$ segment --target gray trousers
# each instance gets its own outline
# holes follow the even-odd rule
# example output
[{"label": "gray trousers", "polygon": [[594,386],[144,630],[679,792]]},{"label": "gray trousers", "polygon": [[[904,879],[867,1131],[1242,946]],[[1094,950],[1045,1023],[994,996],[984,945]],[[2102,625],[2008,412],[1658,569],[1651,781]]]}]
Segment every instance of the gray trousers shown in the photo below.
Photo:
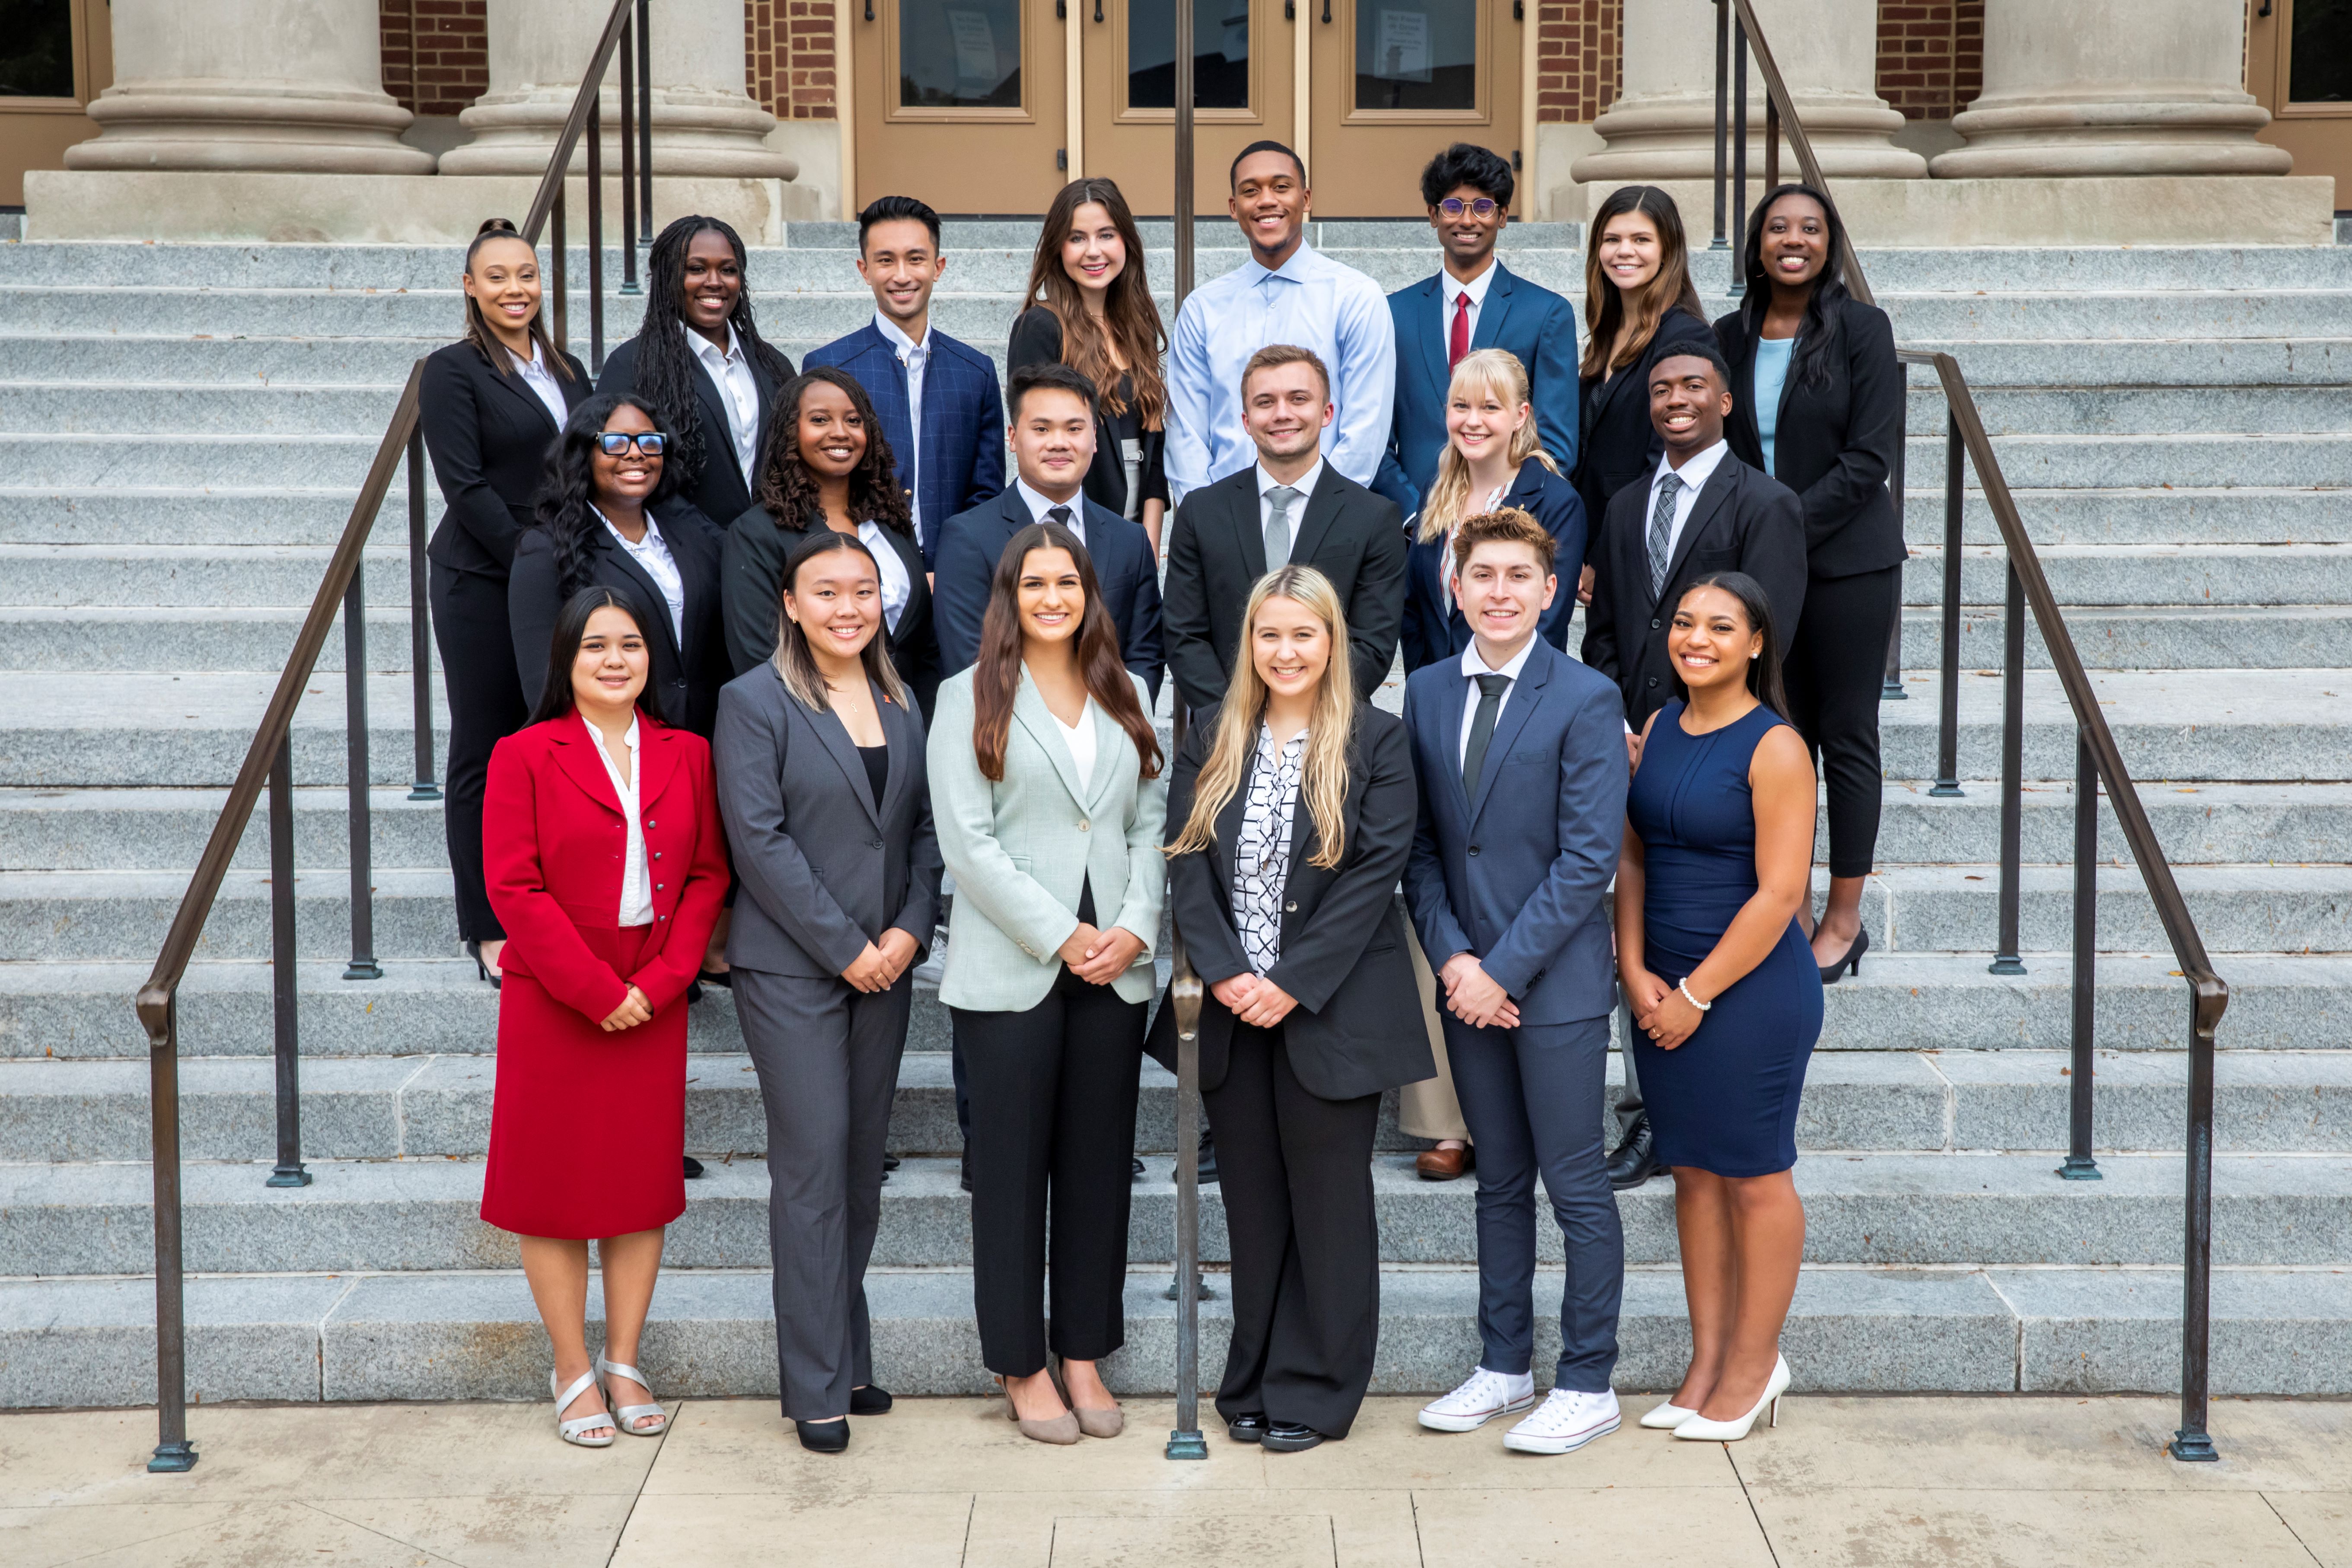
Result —
[{"label": "gray trousers", "polygon": [[1633,1045],[1637,1033],[1630,1007],[1623,1000],[1621,987],[1619,1005],[1616,1011],[1618,1052],[1622,1061],[1623,1086],[1613,1110],[1616,1125],[1616,1141],[1622,1142],[1643,1115],[1643,1104],[1638,1076]]},{"label": "gray trousers", "polygon": [[863,1280],[877,1231],[886,1141],[910,1012],[911,977],[904,976],[887,992],[861,994],[841,980],[785,976],[736,968],[733,994],[746,1044],[758,1076],[767,1121],[772,1287],[782,1412],[787,1419],[823,1420],[846,1414],[851,1389],[872,1382],[870,1324]]}]

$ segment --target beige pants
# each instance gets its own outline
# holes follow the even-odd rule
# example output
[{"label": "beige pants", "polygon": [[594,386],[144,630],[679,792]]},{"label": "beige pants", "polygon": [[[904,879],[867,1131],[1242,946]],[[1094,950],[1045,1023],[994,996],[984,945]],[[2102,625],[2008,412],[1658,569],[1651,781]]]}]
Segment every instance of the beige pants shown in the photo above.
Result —
[{"label": "beige pants", "polygon": [[1435,1140],[1467,1140],[1468,1136],[1452,1081],[1439,1011],[1439,985],[1416,934],[1408,926],[1408,943],[1436,1070],[1435,1077],[1403,1086],[1400,1091],[1399,1119],[1401,1130],[1407,1135]]}]

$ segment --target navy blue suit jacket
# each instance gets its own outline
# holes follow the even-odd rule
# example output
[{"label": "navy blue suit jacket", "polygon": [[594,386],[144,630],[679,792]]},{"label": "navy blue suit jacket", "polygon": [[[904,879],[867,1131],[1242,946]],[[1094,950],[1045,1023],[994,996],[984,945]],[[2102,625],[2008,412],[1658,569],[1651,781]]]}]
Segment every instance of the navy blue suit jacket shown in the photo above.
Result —
[{"label": "navy blue suit jacket", "polygon": [[[1570,481],[1531,457],[1526,460],[1502,504],[1529,511],[1558,541],[1553,570],[1559,583],[1553,601],[1538,626],[1541,638],[1565,652],[1589,534],[1582,501]],[[1460,655],[1473,638],[1471,628],[1458,614],[1449,613],[1444,584],[1444,541],[1422,542],[1416,538],[1409,549],[1402,646],[1407,672]]]},{"label": "navy blue suit jacket", "polygon": [[[938,642],[940,679],[951,677],[975,663],[994,570],[1011,539],[1034,521],[1018,489],[1007,489],[1001,495],[948,520],[940,534],[932,590],[933,620]],[[1125,666],[1145,682],[1156,700],[1164,670],[1158,568],[1147,532],[1139,525],[1082,497],[1085,537],[1102,598],[1117,627]]]},{"label": "navy blue suit jacket", "polygon": [[1465,793],[1460,762],[1467,682],[1457,661],[1425,668],[1408,677],[1404,710],[1420,795],[1419,822],[1403,886],[1420,940],[1433,969],[1465,951],[1513,997],[1522,1025],[1558,1025],[1604,1016],[1615,997],[1610,886],[1617,868],[1629,784],[1622,703],[1614,683],[1538,639],[1502,708],[1475,794]]},{"label": "navy blue suit jacket", "polygon": [[[1443,274],[1439,273],[1388,296],[1397,342],[1395,391],[1389,448],[1371,488],[1397,503],[1407,519],[1412,517],[1434,480],[1438,457],[1446,440],[1445,413],[1451,374],[1444,347]],[[1528,371],[1538,434],[1544,447],[1565,474],[1574,472],[1580,432],[1578,329],[1574,309],[1564,297],[1512,273],[1497,258],[1494,279],[1477,315],[1471,348],[1502,348],[1517,356]]]},{"label": "navy blue suit jacket", "polygon": [[[913,497],[917,529],[926,562],[935,569],[945,520],[991,499],[1005,489],[1005,416],[998,380],[992,358],[933,328],[925,378],[919,494]],[[914,472],[914,447],[906,372],[888,341],[870,321],[865,327],[807,354],[803,367],[835,366],[854,376],[872,398],[903,485]]]}]

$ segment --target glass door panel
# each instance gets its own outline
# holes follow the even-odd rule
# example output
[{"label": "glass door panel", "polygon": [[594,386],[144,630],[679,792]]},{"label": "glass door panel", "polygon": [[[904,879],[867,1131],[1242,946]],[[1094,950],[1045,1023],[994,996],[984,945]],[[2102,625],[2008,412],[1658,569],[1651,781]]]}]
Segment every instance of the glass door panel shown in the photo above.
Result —
[{"label": "glass door panel", "polygon": [[1423,216],[1417,175],[1428,159],[1455,140],[1473,142],[1509,158],[1518,148],[1523,37],[1528,26],[1505,0],[1330,0],[1333,21],[1318,22],[1312,29],[1310,174],[1318,218]]},{"label": "glass door panel", "polygon": [[[1172,0],[1100,0],[1102,22],[1095,22],[1092,0],[1069,0],[1074,12],[1086,5],[1084,174],[1115,179],[1139,216],[1171,214],[1174,37]],[[1196,119],[1194,212],[1223,216],[1228,194],[1227,167],[1244,145],[1265,137],[1288,142],[1293,137],[1292,37],[1306,23],[1306,6],[1297,19],[1285,17],[1280,0],[1196,0],[1192,40]]]},{"label": "glass door panel", "polygon": [[1019,214],[1043,211],[1064,177],[1056,163],[1067,139],[1065,24],[1055,14],[1054,0],[876,0],[874,21],[853,20],[857,205],[887,194],[913,195],[950,214]]},{"label": "glass door panel", "polygon": [[1356,8],[1356,61],[1352,107],[1356,111],[1409,110],[1475,112],[1477,108],[1477,64],[1480,0],[1377,0]]}]

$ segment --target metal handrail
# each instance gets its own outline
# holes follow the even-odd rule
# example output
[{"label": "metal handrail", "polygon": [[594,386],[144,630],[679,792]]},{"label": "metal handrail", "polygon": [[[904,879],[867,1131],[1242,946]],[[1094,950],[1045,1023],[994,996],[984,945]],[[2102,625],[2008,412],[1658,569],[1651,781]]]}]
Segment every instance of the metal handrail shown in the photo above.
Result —
[{"label": "metal handrail", "polygon": [[[264,785],[271,794],[272,953],[278,1150],[270,1186],[307,1185],[299,1154],[290,725],[336,615],[344,616],[352,953],[347,981],[381,977],[372,952],[366,631],[361,563],[377,516],[404,458],[409,468],[412,641],[417,776],[410,799],[433,799],[430,689],[425,620],[423,456],[418,407],[424,361],[414,363],[312,603],[148,978],[136,995],[136,1011],[149,1040],[157,1310],[158,1443],[147,1468],[184,1472],[197,1461],[186,1431],[176,994]],[[643,0],[614,0],[521,232],[533,246],[551,216],[554,218],[554,336],[565,342],[562,212],[568,166],[583,132],[594,125],[604,76],[635,11],[638,60],[646,62]],[[591,142],[589,191],[593,280],[601,280],[600,151]],[[650,226],[650,147],[644,142],[634,171],[643,182],[645,220]],[[635,106],[624,82],[622,138],[629,142]],[[601,299],[591,315],[601,329]]]},{"label": "metal handrail", "polygon": [[[2002,749],[2000,934],[1993,972],[2024,973],[2018,957],[2020,883],[2024,612],[2029,606],[2077,727],[2074,980],[2069,1156],[2059,1173],[2071,1179],[2095,1179],[2091,1142],[2097,785],[2102,784],[2192,997],[2185,1197],[2181,1423],[2168,1450],[2179,1461],[2217,1459],[2208,1427],[2213,1101],[2215,1031],[2229,1002],[2229,987],[2216,973],[2109,727],[1995,454],[1958,362],[1948,352],[1900,351],[1903,363],[1933,365],[1949,411],[1941,707],[1936,795],[1957,795],[1956,763],[1962,449],[1972,466],[2008,554]],[[1774,127],[1768,126],[1767,179],[1777,184],[1778,131],[1786,134],[1807,184],[1829,197],[1829,188],[1749,0],[1727,0],[1731,21],[1759,68]],[[1865,303],[1875,303],[1850,237],[1842,226],[1841,258],[1849,292]],[[1745,111],[1734,132],[1743,168],[1735,210],[1744,215]],[[1896,489],[1898,516],[1906,498]]]}]

